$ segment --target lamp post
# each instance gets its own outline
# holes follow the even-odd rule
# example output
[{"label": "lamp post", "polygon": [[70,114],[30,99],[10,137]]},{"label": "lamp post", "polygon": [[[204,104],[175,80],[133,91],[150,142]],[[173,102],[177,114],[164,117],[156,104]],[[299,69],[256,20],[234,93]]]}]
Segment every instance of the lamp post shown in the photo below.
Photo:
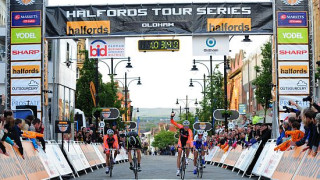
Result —
[{"label": "lamp post", "polygon": [[[198,71],[198,69],[196,65],[197,63],[202,65],[205,66],[208,71],[210,79],[210,116],[212,122],[213,120],[213,78],[212,80],[213,74],[213,61],[218,62],[223,62],[224,64],[224,70],[225,92],[225,107],[227,111],[227,91],[226,85],[227,81],[227,70],[230,69],[227,59],[226,54],[224,57],[224,60],[213,60],[211,55],[209,60],[193,60],[193,66],[191,70],[192,71]],[[212,129],[212,133],[214,134],[215,132],[214,123],[212,123],[213,128]],[[202,62],[209,62],[210,64],[210,70],[207,65]]]},{"label": "lamp post", "polygon": [[179,120],[181,120],[181,110],[182,112],[181,104],[179,109],[176,109],[172,108],[172,113],[174,113],[174,111],[179,111]]},{"label": "lamp post", "polygon": [[[204,73],[203,78],[204,79],[192,79],[191,77],[189,87],[194,87],[193,82],[195,82],[199,84],[200,84],[200,85],[202,89],[203,97],[203,102],[205,100],[206,90],[206,77]],[[203,81],[203,85],[198,81],[202,80]]]},{"label": "lamp post", "polygon": [[[115,78],[115,80],[118,80],[123,85],[125,94],[125,121],[129,120],[127,118],[127,114],[128,112],[127,113],[128,97],[128,88],[130,84],[134,81],[138,81],[137,84],[138,85],[142,85],[141,80],[141,78],[139,77],[127,77],[127,72],[125,72],[125,78]],[[122,80],[124,79],[125,81],[124,85],[120,80],[122,79]],[[128,84],[127,81],[128,79],[132,79],[131,80]]]},{"label": "lamp post", "polygon": [[[185,101],[186,108],[185,106],[186,114],[186,120],[188,120],[189,107],[187,106],[189,106],[188,102],[189,104],[188,100],[191,101],[195,101],[195,105],[197,106],[198,104],[197,99],[188,99],[188,95],[186,95],[186,99],[177,99],[176,101],[176,105],[179,105],[179,101],[185,102],[183,101]],[[180,118],[181,120],[181,115]]]}]

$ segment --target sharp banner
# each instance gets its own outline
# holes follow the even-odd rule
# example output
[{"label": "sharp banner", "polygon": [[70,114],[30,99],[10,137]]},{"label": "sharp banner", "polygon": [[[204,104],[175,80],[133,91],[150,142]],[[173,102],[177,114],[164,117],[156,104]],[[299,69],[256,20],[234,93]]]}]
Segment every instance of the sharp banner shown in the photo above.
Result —
[{"label": "sharp banner", "polygon": [[311,37],[309,32],[310,30],[308,20],[309,17],[308,0],[275,0],[275,10],[274,12],[276,23],[274,31],[276,44],[276,62],[278,78],[277,84],[278,104],[279,120],[285,120],[286,114],[286,107],[296,108],[289,105],[289,100],[297,103],[302,107],[309,107],[309,102],[302,99],[312,94],[312,78],[311,65],[313,64],[312,55],[309,50],[310,48],[310,41]]},{"label": "sharp banner", "polygon": [[253,34],[272,34],[273,30],[273,21],[272,2],[267,2],[251,3],[244,2],[240,3],[195,3],[189,4],[185,3],[177,4],[140,4],[132,5],[128,4],[122,5],[101,5],[79,6],[61,6],[57,7],[53,6],[46,8],[46,32],[45,36],[48,38],[52,37],[99,36],[107,35],[112,36],[135,36],[148,35],[171,34],[193,35],[210,34],[240,34],[244,33]]},{"label": "sharp banner", "polygon": [[9,106],[15,111],[16,106],[27,105],[33,105],[37,106],[37,117],[42,118],[42,90],[43,74],[42,70],[43,48],[43,26],[43,0],[10,0],[10,6],[8,7],[10,15],[10,25],[8,25],[8,59],[9,59],[7,68],[10,69],[10,73],[8,77],[8,84],[7,88],[10,93]]}]

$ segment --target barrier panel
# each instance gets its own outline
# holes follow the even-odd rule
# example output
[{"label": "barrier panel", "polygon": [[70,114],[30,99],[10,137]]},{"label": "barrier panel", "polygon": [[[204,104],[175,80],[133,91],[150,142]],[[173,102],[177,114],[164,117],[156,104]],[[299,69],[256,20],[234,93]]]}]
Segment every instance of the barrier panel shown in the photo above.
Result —
[{"label": "barrier panel", "polygon": [[100,144],[101,145],[97,145],[98,150],[99,150],[102,155],[104,159],[106,159],[106,155],[104,151],[104,147]]},{"label": "barrier panel", "polygon": [[[259,148],[260,142],[258,142],[256,143],[250,147],[244,150],[245,153],[243,157],[239,156],[241,157],[238,159],[242,158],[240,162],[239,163],[237,162],[235,167],[239,169],[240,170],[245,172],[251,163],[255,155],[258,148]],[[243,155],[242,153],[241,155]]]},{"label": "barrier panel", "polygon": [[33,144],[29,141],[23,141],[22,144],[24,151],[24,160],[19,154],[17,157],[20,163],[22,168],[28,179],[37,180],[49,178],[49,176],[47,172],[38,155],[38,153],[34,148]]},{"label": "barrier panel", "polygon": [[274,151],[274,147],[269,155],[268,153],[267,156],[265,158],[265,162],[262,168],[262,172],[260,176],[267,177],[267,178],[271,178],[279,163],[284,153],[285,152],[279,151]]},{"label": "barrier panel", "polygon": [[228,165],[229,166],[235,166],[235,165],[241,154],[242,150],[242,146],[238,145],[237,146],[235,149],[231,148],[231,149],[228,156],[227,157],[224,162],[224,164]]},{"label": "barrier panel", "polygon": [[80,144],[81,149],[83,152],[91,167],[94,166],[98,165],[98,162],[97,164],[96,159],[98,159],[98,158],[93,149],[91,145],[89,144]]},{"label": "barrier panel", "polygon": [[208,160],[206,158],[206,161],[210,161],[211,163],[214,156],[217,152],[219,149],[219,147],[215,146],[216,147],[212,148],[212,152],[213,153],[209,154]]},{"label": "barrier panel", "polygon": [[220,164],[221,162],[223,164],[230,152],[232,148],[233,147],[229,147],[228,151],[227,152],[223,152],[223,154],[220,160]]},{"label": "barrier panel", "polygon": [[39,157],[47,172],[50,178],[52,178],[59,177],[60,175],[57,169],[53,163],[52,164],[48,156],[43,150],[42,148],[38,148],[38,153]]},{"label": "barrier panel", "polygon": [[[80,144],[75,142],[74,144],[73,142],[73,146],[77,154],[78,154],[83,165],[86,169],[91,167],[90,166],[90,165],[83,152],[80,146]],[[92,172],[92,169],[91,170]]]},{"label": "barrier panel", "polygon": [[301,163],[300,167],[296,173],[295,177],[294,175],[294,180],[316,180],[314,179],[320,180],[320,166],[319,168],[320,162],[320,155],[319,150],[317,154],[314,158],[310,153],[309,153]]},{"label": "barrier panel", "polygon": [[212,161],[216,163],[220,162],[221,159],[223,155],[224,151],[218,147],[219,148],[215,154],[212,159]]},{"label": "barrier panel", "polygon": [[291,180],[294,174],[298,168],[300,163],[305,155],[307,155],[306,152],[302,152],[302,149],[306,147],[307,146],[299,146],[301,147],[296,147],[292,150],[288,151],[285,151],[275,171],[272,176],[272,179]]},{"label": "barrier panel", "polygon": [[213,148],[209,150],[208,151],[208,155],[205,155],[205,161],[211,161],[211,160],[213,157],[215,149]]},{"label": "barrier panel", "polygon": [[4,147],[5,146],[7,153],[8,151],[9,156],[3,155],[5,154],[0,154],[0,179],[3,180],[25,180],[26,178],[26,177],[18,160],[11,145],[10,145],[7,143],[3,142]]},{"label": "barrier panel", "polygon": [[276,146],[276,140],[272,139],[270,139],[265,145],[252,171],[252,175],[253,174],[260,176],[262,173],[264,164],[266,164],[266,161],[269,159],[266,157],[270,157],[270,155],[275,151],[273,150]]},{"label": "barrier panel", "polygon": [[73,174],[72,170],[69,165],[60,148],[58,144],[56,143],[50,143],[52,144],[47,144],[46,148],[46,152],[51,163],[53,163],[57,169],[60,174],[60,175],[64,175]]},{"label": "barrier panel", "polygon": [[95,152],[98,157],[99,161],[100,161],[99,164],[103,164],[107,162],[106,161],[102,154],[101,153],[98,148],[98,146],[101,146],[101,144],[92,144],[92,146]]},{"label": "barrier panel", "polygon": [[78,172],[79,171],[85,170],[86,168],[82,161],[81,160],[80,156],[79,155],[74,148],[73,144],[75,143],[73,142],[71,142],[68,146],[68,143],[64,143],[64,147],[63,147],[68,159],[72,166],[73,166],[74,170]]}]

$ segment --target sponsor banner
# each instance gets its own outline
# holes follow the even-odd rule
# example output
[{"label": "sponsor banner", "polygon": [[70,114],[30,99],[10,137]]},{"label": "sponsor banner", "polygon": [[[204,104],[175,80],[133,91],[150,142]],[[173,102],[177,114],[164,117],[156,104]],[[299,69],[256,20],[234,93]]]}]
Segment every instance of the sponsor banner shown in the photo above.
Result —
[{"label": "sponsor banner", "polygon": [[305,180],[311,180],[320,179],[320,170],[319,166],[320,158],[320,153],[317,153],[315,157],[311,154],[313,153],[309,153],[306,158],[302,161],[301,166],[301,167],[297,172],[296,176],[293,178],[296,180],[300,180],[298,179]]},{"label": "sponsor banner", "polygon": [[308,11],[308,1],[306,0],[276,0],[275,2],[275,6],[277,11]]},{"label": "sponsor banner", "polygon": [[79,154],[77,154],[73,146],[73,141],[71,144],[69,141],[69,143],[65,141],[64,145],[63,147],[66,154],[66,156],[71,164],[72,164],[73,168],[77,171],[80,171],[85,169],[85,168],[79,156]]},{"label": "sponsor banner", "polygon": [[12,62],[11,65],[11,77],[41,77],[41,63],[40,61],[38,62]]},{"label": "sponsor banner", "polygon": [[34,78],[30,79],[11,79],[11,94],[16,94],[14,95],[21,94],[41,94],[41,78]]},{"label": "sponsor banner", "polygon": [[50,178],[52,178],[60,176],[60,175],[54,164],[50,162],[48,155],[44,152],[42,148],[38,148],[37,151],[39,152],[38,154],[41,161],[44,166],[44,167]]},{"label": "sponsor banner", "polygon": [[283,43],[294,44],[306,44],[309,42],[308,39],[308,28],[277,28],[278,34],[278,42],[279,44]]},{"label": "sponsor banner", "polygon": [[12,12],[11,13],[11,27],[19,27],[36,26],[41,26],[41,11],[17,11],[19,12],[14,11]]},{"label": "sponsor banner", "polygon": [[11,48],[11,61],[20,60],[41,60],[41,44],[35,44],[33,45],[12,45]]},{"label": "sponsor banner", "polygon": [[278,45],[278,60],[309,60],[309,55],[308,57],[309,52],[309,48],[308,45]]},{"label": "sponsor banner", "polygon": [[86,157],[80,146],[80,144],[74,143],[73,146],[80,159],[82,163],[85,168],[85,169],[90,168],[90,165],[87,159],[86,158]]},{"label": "sponsor banner", "polygon": [[289,105],[289,102],[290,100],[294,102],[299,105],[299,106],[303,108],[301,109],[308,108],[310,104],[310,102],[308,101],[303,101],[303,98],[305,98],[308,96],[281,96],[283,95],[279,96],[279,109],[280,111],[284,111],[286,110],[284,106],[288,106],[287,107],[296,109],[296,107],[294,106]]},{"label": "sponsor banner", "polygon": [[[12,94],[11,99],[11,108],[12,110],[16,110],[16,106],[29,105],[37,106],[37,111],[41,111],[41,95],[24,96],[13,96]],[[39,117],[38,115],[39,119],[41,117],[41,113]]]},{"label": "sponsor banner", "polygon": [[46,147],[46,152],[48,156],[50,161],[54,164],[60,175],[63,175],[72,174],[72,172],[73,172],[68,163],[60,148],[58,144],[47,144]]},{"label": "sponsor banner", "polygon": [[239,109],[238,107],[239,111],[240,116],[241,115],[245,115],[246,113],[246,104],[239,104]]},{"label": "sponsor banner", "polygon": [[102,35],[117,36],[121,35],[126,36],[131,35],[133,36],[163,34],[182,34],[197,35],[211,33],[229,34],[240,33],[257,33],[272,34],[273,22],[272,2],[254,3],[196,3],[144,4],[104,5],[76,6],[52,6],[46,8],[46,37],[83,36]]},{"label": "sponsor banner", "polygon": [[41,31],[41,27],[36,27],[38,28],[11,28],[11,44],[22,44],[37,43],[41,43],[42,38]]},{"label": "sponsor banner", "polygon": [[309,77],[309,62],[278,62],[278,68],[279,72],[278,73],[278,77]]},{"label": "sponsor banner", "polygon": [[125,56],[125,38],[107,38],[103,39],[89,39],[89,58],[124,58]]},{"label": "sponsor banner", "polygon": [[229,36],[214,36],[216,37],[210,36],[193,36],[192,38],[193,52],[193,56],[199,56],[218,55],[228,55],[229,53]]},{"label": "sponsor banner", "polygon": [[279,79],[279,94],[304,94],[308,95],[309,93],[310,88],[309,87],[309,79]]},{"label": "sponsor banner", "polygon": [[277,12],[278,22],[278,27],[307,27],[308,25],[307,16],[307,12]]}]

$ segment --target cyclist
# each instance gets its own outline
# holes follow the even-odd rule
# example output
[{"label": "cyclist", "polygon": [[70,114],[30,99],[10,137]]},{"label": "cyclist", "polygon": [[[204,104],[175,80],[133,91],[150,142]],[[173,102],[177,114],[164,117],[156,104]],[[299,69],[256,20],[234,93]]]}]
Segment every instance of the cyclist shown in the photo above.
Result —
[{"label": "cyclist", "polygon": [[[106,154],[106,166],[107,164],[106,170],[106,174],[110,173],[109,172],[110,162],[110,148],[116,149],[116,151],[114,153],[114,160],[115,160],[119,151],[119,147],[118,138],[117,136],[112,129],[108,129],[107,131],[107,135],[104,136],[103,140],[104,146],[104,150]],[[115,164],[115,161],[114,162]]]},{"label": "cyclist", "polygon": [[197,135],[195,135],[193,143],[194,151],[193,149],[194,155],[194,169],[193,173],[196,174],[197,174],[197,165],[196,167],[198,155],[198,150],[202,149],[201,150],[202,162],[201,162],[204,166],[205,168],[205,162],[204,158],[205,154],[205,151],[207,147],[207,142],[205,137],[204,136],[204,130],[198,130],[197,133]]},{"label": "cyclist", "polygon": [[[178,128],[180,133],[178,143],[178,148],[177,167],[177,171],[176,175],[179,176],[180,174],[180,162],[182,151],[181,147],[182,148],[185,147],[187,148],[186,153],[186,157],[189,157],[190,148],[193,147],[193,135],[191,129],[189,129],[190,122],[186,120],[184,121],[183,121],[182,125],[177,123],[173,120],[173,118],[175,115],[175,113],[172,113],[171,116],[171,123]],[[186,158],[186,164],[188,164],[188,158]]]},{"label": "cyclist", "polygon": [[138,163],[138,170],[140,173],[141,169],[141,165],[140,167],[141,159],[141,151],[142,147],[140,139],[138,133],[136,132],[133,129],[129,132],[128,133],[126,139],[126,146],[128,153],[128,157],[130,165],[129,169],[131,170],[135,170],[134,169],[132,161],[132,157],[131,152],[132,148],[136,148]]}]

